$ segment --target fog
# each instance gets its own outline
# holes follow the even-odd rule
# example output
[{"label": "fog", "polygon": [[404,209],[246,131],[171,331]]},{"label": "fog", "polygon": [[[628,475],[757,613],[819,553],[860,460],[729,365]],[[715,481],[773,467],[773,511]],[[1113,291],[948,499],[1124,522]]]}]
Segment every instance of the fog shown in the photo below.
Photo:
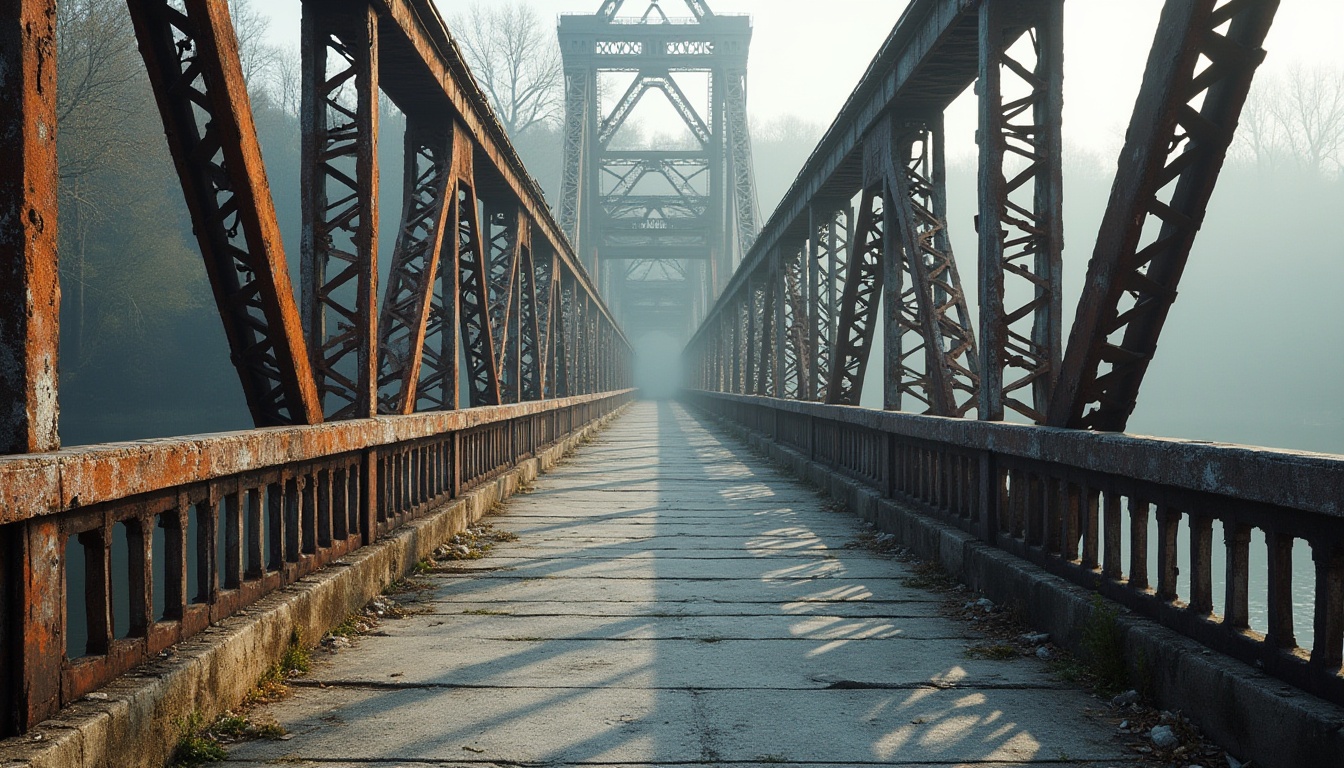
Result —
[{"label": "fog", "polygon": [[[112,60],[123,63],[115,104],[78,104],[62,130],[62,434],[67,445],[246,428],[250,422],[133,40],[126,29],[104,30],[99,42],[122,41]],[[1243,131],[1213,201],[1130,426],[1141,433],[1344,453],[1344,412],[1332,395],[1344,369],[1338,336],[1344,310],[1336,294],[1344,281],[1344,197],[1339,150],[1311,162],[1290,134],[1257,143]],[[834,0],[823,14],[805,0],[710,0],[715,11],[753,13],[755,28],[749,94],[759,198],[768,217],[905,6],[890,0]],[[1071,0],[1066,6],[1065,318],[1072,318],[1161,4],[1156,0]],[[298,2],[252,1],[257,33],[244,38],[258,69],[249,82],[292,274],[296,276],[299,235],[299,137],[293,75],[298,41]],[[1334,38],[1344,26],[1344,5],[1328,0],[1285,0],[1269,41],[1256,104],[1267,105],[1291,83],[1344,69]],[[950,229],[973,310],[976,280],[974,102],[968,93],[949,110]],[[636,338],[638,383],[650,396],[670,397],[680,381],[680,351],[672,335],[656,333]],[[382,263],[387,267],[400,203],[400,117],[388,107],[382,139]],[[559,126],[552,120],[513,137],[552,205],[558,202],[561,161]],[[561,12],[592,13],[598,0],[535,0],[526,4],[549,20]],[[638,114],[635,125],[646,140],[673,133],[665,113]],[[880,406],[880,387],[869,380],[863,402]],[[80,50],[71,32],[61,56],[78,58]],[[469,3],[440,3],[448,17]]]}]

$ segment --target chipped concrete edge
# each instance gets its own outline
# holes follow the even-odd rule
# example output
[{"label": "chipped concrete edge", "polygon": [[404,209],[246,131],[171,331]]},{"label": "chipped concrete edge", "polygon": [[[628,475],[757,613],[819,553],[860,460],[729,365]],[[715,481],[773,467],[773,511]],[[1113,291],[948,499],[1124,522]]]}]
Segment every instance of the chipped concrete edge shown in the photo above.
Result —
[{"label": "chipped concrete edge", "polygon": [[170,760],[180,735],[180,721],[194,712],[212,720],[225,710],[239,705],[262,675],[280,658],[296,630],[309,646],[404,575],[450,537],[486,515],[493,506],[549,470],[578,445],[623,413],[626,405],[489,482],[448,503],[380,540],[265,598],[194,637],[174,646],[172,657],[140,667],[72,705],[23,736],[0,741],[0,768],[161,768]]},{"label": "chipped concrete edge", "polygon": [[[1304,693],[1244,663],[1215,652],[1151,620],[1132,614],[1114,602],[1104,601],[1118,616],[1129,672],[1163,708],[1184,713],[1210,737],[1238,758],[1268,768],[1334,765],[1344,753],[1344,709]],[[1093,614],[1097,594],[988,544],[971,535],[881,497],[877,492],[753,431],[698,409],[698,413],[838,501],[864,520],[891,534],[921,558],[934,561],[959,580],[999,604],[1020,608],[1033,628],[1050,633],[1054,641],[1074,652],[1082,650],[1082,628]]]}]

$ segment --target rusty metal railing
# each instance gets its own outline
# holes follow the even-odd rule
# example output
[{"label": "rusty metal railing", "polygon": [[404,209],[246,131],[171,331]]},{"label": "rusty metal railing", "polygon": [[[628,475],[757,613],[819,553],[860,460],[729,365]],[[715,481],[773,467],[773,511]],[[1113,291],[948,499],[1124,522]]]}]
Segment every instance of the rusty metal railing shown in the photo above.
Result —
[{"label": "rusty metal railing", "polygon": [[[699,391],[687,395],[695,406],[743,426],[879,493],[1116,601],[1211,648],[1251,664],[1306,691],[1338,704],[1344,701],[1344,457],[1248,447],[935,417]],[[1315,570],[1309,617],[1295,611],[1293,555],[1296,543],[1308,547]],[[1294,627],[1312,626],[1309,648],[1299,647]],[[1264,604],[1263,626],[1253,626],[1251,606]],[[1251,545],[1263,540],[1263,560]]]},{"label": "rusty metal railing", "polygon": [[[633,392],[619,392],[477,409],[98,446],[50,453],[0,457],[0,546],[4,550],[0,698],[7,730],[22,731],[71,702],[238,610],[479,486],[629,402]],[[122,549],[122,567],[113,569],[114,549]],[[115,603],[129,620],[115,620]],[[71,642],[72,633],[87,635],[85,642]]]}]

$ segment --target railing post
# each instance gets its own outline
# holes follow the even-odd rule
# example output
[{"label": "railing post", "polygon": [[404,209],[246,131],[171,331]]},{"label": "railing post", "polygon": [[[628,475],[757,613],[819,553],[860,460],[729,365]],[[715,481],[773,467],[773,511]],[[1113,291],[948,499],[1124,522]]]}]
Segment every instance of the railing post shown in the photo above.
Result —
[{"label": "railing post", "polygon": [[60,291],[57,258],[57,159],[55,2],[51,0],[14,0],[0,9],[0,74],[0,121],[0,136],[4,136],[4,150],[0,154],[0,250],[0,345],[10,357],[0,369],[0,453],[27,453],[58,449],[57,366]]},{"label": "railing post", "polygon": [[374,543],[378,537],[378,516],[377,511],[379,495],[378,488],[379,479],[378,466],[378,449],[367,449],[364,454],[360,469],[360,508],[359,512],[363,531],[363,542],[366,546]]},{"label": "railing post", "polygon": [[809,461],[815,461],[816,455],[816,417],[810,414],[807,417],[807,453]]},{"label": "railing post", "polygon": [[462,431],[455,431],[451,437],[450,478],[451,498],[455,499],[460,498],[462,487]]},{"label": "railing post", "polygon": [[883,431],[883,437],[882,478],[884,498],[895,498],[895,480],[896,474],[894,464],[894,459],[896,455],[896,437],[894,433]]},{"label": "railing post", "polygon": [[999,472],[995,455],[989,451],[985,451],[980,454],[978,479],[979,487],[979,514],[981,530],[980,535],[985,542],[991,545],[997,545],[998,518],[1000,513],[999,506],[1001,499]]},{"label": "railing post", "polygon": [[9,525],[0,535],[3,539],[4,616],[6,627],[6,647],[3,652],[4,702],[0,707],[6,719],[0,725],[0,732],[9,735],[21,733],[54,714],[60,706],[61,671],[65,648],[63,604],[65,578],[64,549],[59,525],[52,516]]}]

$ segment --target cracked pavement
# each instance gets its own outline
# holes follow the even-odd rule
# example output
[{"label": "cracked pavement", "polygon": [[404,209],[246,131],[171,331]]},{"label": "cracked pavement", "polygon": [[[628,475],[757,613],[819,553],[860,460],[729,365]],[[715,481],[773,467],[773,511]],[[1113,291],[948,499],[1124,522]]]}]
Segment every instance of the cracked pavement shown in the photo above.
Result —
[{"label": "cracked pavement", "polygon": [[764,462],[712,425],[675,403],[640,403],[486,522],[519,535],[482,560],[453,563],[455,572],[416,577],[430,585],[409,608],[417,611],[334,655],[314,654],[320,662],[289,699],[262,709],[289,730],[291,739],[235,745],[229,761],[246,766],[703,766],[910,766],[1121,765],[1134,763],[1104,723],[1083,713],[1096,699],[1051,677],[1045,665],[1029,658],[1003,661],[967,658],[965,647],[982,639],[969,625],[940,615],[941,597],[907,585],[909,566],[862,548],[844,548],[863,530],[855,516],[831,510],[815,491]]}]

